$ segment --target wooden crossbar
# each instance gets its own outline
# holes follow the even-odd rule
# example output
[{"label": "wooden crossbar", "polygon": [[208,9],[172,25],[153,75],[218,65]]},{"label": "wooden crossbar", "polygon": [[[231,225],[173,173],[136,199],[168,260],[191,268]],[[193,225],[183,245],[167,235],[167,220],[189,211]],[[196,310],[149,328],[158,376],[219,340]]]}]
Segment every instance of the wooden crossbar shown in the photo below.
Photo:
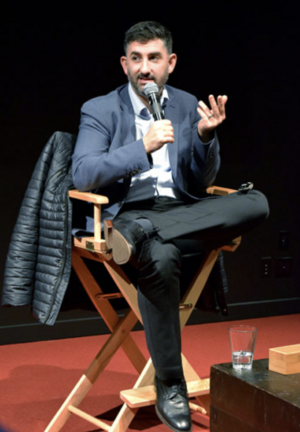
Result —
[{"label": "wooden crossbar", "polygon": [[75,407],[71,405],[69,405],[68,408],[69,411],[74,414],[78,416],[100,428],[104,430],[109,431],[110,427],[111,426],[107,424],[100,420]]}]

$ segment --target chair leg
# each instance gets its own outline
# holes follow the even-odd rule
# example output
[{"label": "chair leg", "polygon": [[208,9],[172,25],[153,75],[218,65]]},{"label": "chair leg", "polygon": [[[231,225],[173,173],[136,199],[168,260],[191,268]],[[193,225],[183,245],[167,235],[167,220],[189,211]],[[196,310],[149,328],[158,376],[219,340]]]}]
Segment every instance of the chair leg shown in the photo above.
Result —
[{"label": "chair leg", "polygon": [[192,304],[193,307],[190,309],[182,309],[180,312],[180,318],[181,328],[182,330],[190,316],[192,312],[193,308],[197,302],[202,292],[210,274],[213,267],[217,259],[220,249],[216,249],[209,252],[204,259],[194,278],[189,287],[182,300],[182,303]]},{"label": "chair leg", "polygon": [[44,432],[58,432],[69,418],[71,414],[68,406],[77,407],[86,395],[115,353],[124,341],[136,323],[136,315],[130,310],[128,314],[122,319],[117,327],[106,342],[93,361],[65,401]]},{"label": "chair leg", "polygon": [[[201,396],[196,396],[196,400],[200,406],[204,408],[203,413],[207,416],[209,416],[210,408],[210,379],[201,379],[198,375],[194,369],[187,360],[183,354],[182,355],[182,360],[185,378],[186,382],[195,381],[201,381],[205,389],[205,394],[202,393]],[[208,422],[204,422],[207,423],[207,424],[204,425],[208,426]]]},{"label": "chair leg", "polygon": [[190,364],[186,358],[182,353],[181,355],[182,359],[182,363],[184,372],[185,379],[187,382],[192,381],[200,380],[200,378],[194,369]]},{"label": "chair leg", "polygon": [[[138,408],[131,408],[125,403],[124,403],[109,432],[125,432],[128,428],[133,419],[138,411]],[[143,371],[140,375],[133,388],[135,389],[147,386],[153,384],[154,380],[155,372],[151,359],[149,359]]]},{"label": "chair leg", "polygon": [[196,397],[196,399],[200,406],[204,408],[206,411],[208,417],[210,414],[210,393],[206,393],[208,394]]},{"label": "chair leg", "polygon": [[103,262],[107,270],[120,290],[127,302],[136,315],[139,321],[142,323],[142,320],[139,308],[138,306],[137,291],[136,287],[132,284],[124,272],[121,267],[116,264],[112,261]]},{"label": "chair leg", "polygon": [[[111,332],[115,329],[120,320],[119,316],[113,308],[108,300],[97,300],[97,295],[103,293],[103,292],[79,254],[79,252],[75,250],[72,256],[72,264],[75,271],[85,289],[98,312],[102,317]],[[129,334],[122,344],[122,348],[139,374],[141,372],[146,364],[146,360],[138,347],[132,338],[130,334]]]},{"label": "chair leg", "polygon": [[122,407],[114,421],[111,427],[109,432],[125,432],[128,428],[138,411],[138,408],[131,408],[127,405],[123,403]]}]

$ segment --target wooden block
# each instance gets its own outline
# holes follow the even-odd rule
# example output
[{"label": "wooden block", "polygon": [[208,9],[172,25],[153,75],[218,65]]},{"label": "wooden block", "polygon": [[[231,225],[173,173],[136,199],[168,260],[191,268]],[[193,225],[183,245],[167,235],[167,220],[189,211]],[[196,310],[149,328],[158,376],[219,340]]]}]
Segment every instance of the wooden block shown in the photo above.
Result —
[{"label": "wooden block", "polygon": [[82,248],[88,250],[92,252],[104,252],[108,250],[105,240],[102,240],[96,241],[94,237],[85,237],[81,238],[74,238],[74,246]]},{"label": "wooden block", "polygon": [[227,188],[216,186],[211,186],[206,189],[206,191],[207,193],[217,195],[224,196],[233,193],[237,192],[237,190]]},{"label": "wooden block", "polygon": [[[120,397],[128,406],[132,408],[136,408],[143,407],[155,404],[156,398],[156,392],[154,384],[149,386],[143,387],[135,389],[125,390],[120,392]],[[197,380],[198,381],[187,382],[187,388],[189,397],[194,397],[204,395],[209,393],[210,381],[208,377],[207,379]]]},{"label": "wooden block", "polygon": [[269,350],[269,370],[286,375],[300,373],[300,343],[295,345],[285,346],[281,347],[273,348]]}]

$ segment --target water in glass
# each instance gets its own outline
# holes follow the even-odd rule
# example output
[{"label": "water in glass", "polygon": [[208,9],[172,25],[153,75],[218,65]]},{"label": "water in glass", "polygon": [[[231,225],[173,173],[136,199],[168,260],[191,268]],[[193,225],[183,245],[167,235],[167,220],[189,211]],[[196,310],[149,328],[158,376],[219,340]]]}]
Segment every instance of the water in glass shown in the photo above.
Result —
[{"label": "water in glass", "polygon": [[246,351],[236,351],[232,353],[232,356],[233,368],[237,370],[251,370],[252,366],[253,356],[252,352]]}]

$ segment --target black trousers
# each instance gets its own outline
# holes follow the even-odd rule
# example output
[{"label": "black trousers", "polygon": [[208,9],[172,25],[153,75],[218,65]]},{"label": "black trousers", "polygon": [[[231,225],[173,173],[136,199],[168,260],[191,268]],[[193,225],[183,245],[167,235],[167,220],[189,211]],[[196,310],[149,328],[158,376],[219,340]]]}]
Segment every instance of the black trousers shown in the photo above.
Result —
[{"label": "black trousers", "polygon": [[197,202],[184,203],[178,200],[162,197],[137,203],[128,203],[123,208],[117,219],[135,220],[142,217],[150,220],[154,226],[159,228],[158,237],[144,242],[139,258],[138,283],[138,300],[145,330],[147,344],[157,375],[161,379],[183,378],[181,358],[181,341],[179,315],[180,289],[179,279],[182,255],[212,250],[229,242],[236,237],[251,230],[261,224],[267,218],[269,211],[267,200],[263,194],[254,190],[244,192],[240,192],[220,197],[214,197]]}]

